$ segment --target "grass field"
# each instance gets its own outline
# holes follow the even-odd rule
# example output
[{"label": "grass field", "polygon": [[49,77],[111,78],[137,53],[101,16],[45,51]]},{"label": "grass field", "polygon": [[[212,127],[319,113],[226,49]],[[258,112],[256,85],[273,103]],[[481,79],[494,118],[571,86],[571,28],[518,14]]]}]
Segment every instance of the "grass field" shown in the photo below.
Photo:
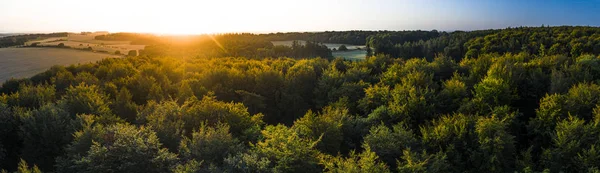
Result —
[{"label": "grass field", "polygon": [[335,57],[341,57],[350,60],[362,60],[366,58],[367,51],[365,50],[350,50],[346,51],[333,51],[332,54]]},{"label": "grass field", "polygon": [[49,48],[2,48],[0,51],[0,84],[11,78],[17,78],[30,77],[34,75],[45,71],[54,65],[65,65],[94,62],[105,58],[114,57],[121,57],[121,56],[75,50],[71,49]]}]

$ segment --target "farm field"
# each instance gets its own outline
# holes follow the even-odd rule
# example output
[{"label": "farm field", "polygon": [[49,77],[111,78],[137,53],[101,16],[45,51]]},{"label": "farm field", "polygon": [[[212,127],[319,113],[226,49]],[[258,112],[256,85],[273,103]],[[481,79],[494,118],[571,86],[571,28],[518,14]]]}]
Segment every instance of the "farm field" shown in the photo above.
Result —
[{"label": "farm field", "polygon": [[56,46],[62,43],[66,46],[77,49],[83,49],[92,48],[93,51],[105,52],[110,53],[114,53],[118,51],[122,54],[127,54],[131,50],[136,50],[136,51],[144,49],[146,45],[131,45],[129,41],[117,41],[95,40],[94,37],[96,36],[106,34],[106,33],[77,34],[76,34],[72,33],[65,37],[57,37],[45,38],[41,40],[35,40],[26,42],[25,45],[28,46],[36,42],[40,46]]},{"label": "farm field", "polygon": [[122,56],[76,50],[55,48],[2,48],[0,51],[0,73],[0,84],[11,78],[17,78],[30,77],[38,73],[44,72],[46,70],[55,65],[65,65],[85,63],[94,62],[105,58],[114,57],[120,57]]},{"label": "farm field", "polygon": [[[336,57],[340,57],[345,58],[351,60],[358,60],[363,59],[366,57],[366,53],[367,53],[365,49],[367,47],[364,45],[351,45],[347,44],[329,43],[322,43],[330,49],[334,49],[333,48],[337,49],[342,45],[346,45],[346,47],[350,50],[346,51],[332,51],[333,56]],[[279,45],[290,46],[293,44],[293,40],[288,40],[286,41],[270,41],[275,45]],[[300,40],[298,40],[300,44],[304,44],[305,42],[306,41]]]}]

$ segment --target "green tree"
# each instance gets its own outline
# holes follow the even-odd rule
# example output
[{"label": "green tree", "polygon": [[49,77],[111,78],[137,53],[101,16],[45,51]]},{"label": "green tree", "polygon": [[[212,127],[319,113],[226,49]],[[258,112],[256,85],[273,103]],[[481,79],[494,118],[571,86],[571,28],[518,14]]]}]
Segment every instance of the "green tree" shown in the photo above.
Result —
[{"label": "green tree", "polygon": [[117,124],[104,127],[100,125],[87,128],[74,134],[75,138],[73,142],[67,149],[67,154],[66,158],[60,159],[61,163],[57,164],[57,172],[100,172],[110,170],[117,172],[167,172],[174,168],[177,161],[177,155],[169,152],[167,149],[162,147],[157,137],[153,131],[147,128],[143,127],[138,128],[134,126],[125,124]]},{"label": "green tree", "polygon": [[52,104],[48,104],[37,109],[28,114],[24,114],[22,118],[21,134],[23,141],[23,147],[21,153],[22,158],[28,160],[32,163],[39,166],[42,170],[49,171],[54,170],[53,166],[55,165],[55,158],[63,154],[64,152],[64,148],[71,142],[73,138],[72,134],[78,130],[77,124],[74,116],[69,115],[69,113]]},{"label": "green tree", "polygon": [[59,101],[59,105],[63,106],[67,111],[73,115],[82,114],[90,114],[102,116],[112,116],[111,111],[109,107],[109,102],[108,98],[104,94],[100,92],[97,86],[93,85],[80,84],[78,85],[69,87],[66,92],[62,99]]},{"label": "green tree", "polygon": [[373,173],[390,173],[390,171],[386,165],[378,160],[378,156],[367,147],[362,153],[358,154],[351,152],[348,158],[339,157],[341,156],[334,157],[327,155],[321,157],[321,163],[325,167],[323,172],[344,173],[364,173],[368,172]]},{"label": "green tree", "polygon": [[137,112],[137,108],[138,106],[134,103],[132,101],[132,96],[130,92],[124,86],[118,93],[114,102],[115,103],[111,103],[111,107],[110,107],[114,114],[123,119],[129,122],[133,122],[136,120]]},{"label": "green tree", "polygon": [[335,154],[339,152],[341,148],[344,141],[343,126],[349,118],[348,111],[347,109],[343,108],[325,107],[323,112],[317,115],[311,111],[307,112],[305,116],[294,122],[292,129],[296,130],[298,134],[302,137],[310,139],[314,141],[318,141],[316,147],[319,151],[330,154]]},{"label": "green tree", "polygon": [[319,161],[317,157],[319,152],[315,148],[318,141],[314,141],[309,139],[302,139],[294,130],[281,125],[275,126],[268,126],[261,132],[265,139],[259,142],[255,145],[257,152],[266,157],[273,163],[272,172],[318,172],[322,169],[318,166]]},{"label": "green tree", "polygon": [[447,162],[447,156],[443,153],[429,154],[425,151],[420,153],[411,151],[411,149],[407,149],[403,151],[402,161],[398,163],[398,172],[403,173],[434,173],[449,172],[449,168],[453,166]]},{"label": "green tree", "polygon": [[229,126],[225,124],[220,124],[216,126],[216,128],[205,126],[207,125],[202,124],[198,131],[193,132],[191,138],[185,137],[182,141],[179,150],[181,157],[188,160],[200,160],[204,164],[210,164],[221,165],[227,156],[237,153],[243,149],[243,145],[229,133]]},{"label": "green tree", "polygon": [[385,163],[391,167],[396,167],[396,160],[403,156],[403,150],[411,148],[415,149],[419,147],[419,142],[411,130],[407,126],[402,123],[400,123],[393,126],[393,129],[391,129],[382,124],[377,126],[372,127],[369,133],[365,136],[364,141],[363,147],[373,151],[378,154]]}]

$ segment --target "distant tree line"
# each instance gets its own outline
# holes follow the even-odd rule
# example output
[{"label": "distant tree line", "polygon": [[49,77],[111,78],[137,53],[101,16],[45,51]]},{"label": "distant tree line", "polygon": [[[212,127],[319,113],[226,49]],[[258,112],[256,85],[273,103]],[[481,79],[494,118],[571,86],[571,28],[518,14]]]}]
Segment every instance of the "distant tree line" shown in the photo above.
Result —
[{"label": "distant tree line", "polygon": [[276,46],[270,41],[262,37],[252,34],[223,34],[219,35],[181,36],[167,36],[159,37],[160,41],[151,45],[147,45],[144,50],[140,51],[140,54],[146,56],[164,56],[187,57],[201,58],[222,57],[272,58],[279,57],[304,58],[318,57],[327,58],[333,58],[332,53],[325,45],[316,42],[308,41],[304,44],[300,44],[297,42],[290,46],[280,45]]},{"label": "distant tree line", "polygon": [[49,34],[33,34],[19,35],[3,37],[0,37],[0,48],[5,47],[18,46],[22,46],[27,42],[31,40],[46,38],[53,37],[64,37],[68,36],[68,33],[53,33]]},{"label": "distant tree line", "polygon": [[[439,32],[436,37],[416,37],[416,40],[398,33],[381,33],[373,35],[368,38],[367,44],[370,49],[370,54],[385,54],[395,57],[410,58],[419,57],[423,57],[431,61],[437,54],[441,54],[452,57],[456,60],[460,60],[464,57],[477,57],[482,54],[496,53],[501,54],[526,52],[537,55],[558,55],[577,56],[588,53],[595,54],[600,54],[600,28],[594,27],[583,27],[562,26],[558,27],[524,27],[510,28],[499,30],[487,30],[467,32],[458,31],[449,33],[443,32]],[[437,35],[432,30],[430,35]]]}]

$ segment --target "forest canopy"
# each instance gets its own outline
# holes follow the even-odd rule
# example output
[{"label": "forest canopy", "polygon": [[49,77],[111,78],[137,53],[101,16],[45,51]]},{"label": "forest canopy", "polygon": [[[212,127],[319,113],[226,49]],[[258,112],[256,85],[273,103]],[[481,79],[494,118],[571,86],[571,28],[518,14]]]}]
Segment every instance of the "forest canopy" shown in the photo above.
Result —
[{"label": "forest canopy", "polygon": [[[600,102],[600,29],[591,27],[524,27],[470,32],[406,31],[367,34],[365,40],[373,54],[360,62],[315,55],[320,46],[298,48],[297,56],[277,55],[245,57],[239,50],[255,50],[252,46],[272,39],[255,40],[256,35],[226,35],[216,38],[224,48],[206,48],[201,50],[231,50],[212,57],[181,58],[164,49],[146,49],[154,52],[125,58],[105,59],[95,63],[55,67],[29,78],[7,80],[0,87],[0,167],[8,171],[79,172],[245,172],[600,172]],[[191,50],[196,48],[172,44],[168,49]],[[300,33],[266,35],[298,38]],[[356,31],[356,38],[362,38],[362,32]]]}]

